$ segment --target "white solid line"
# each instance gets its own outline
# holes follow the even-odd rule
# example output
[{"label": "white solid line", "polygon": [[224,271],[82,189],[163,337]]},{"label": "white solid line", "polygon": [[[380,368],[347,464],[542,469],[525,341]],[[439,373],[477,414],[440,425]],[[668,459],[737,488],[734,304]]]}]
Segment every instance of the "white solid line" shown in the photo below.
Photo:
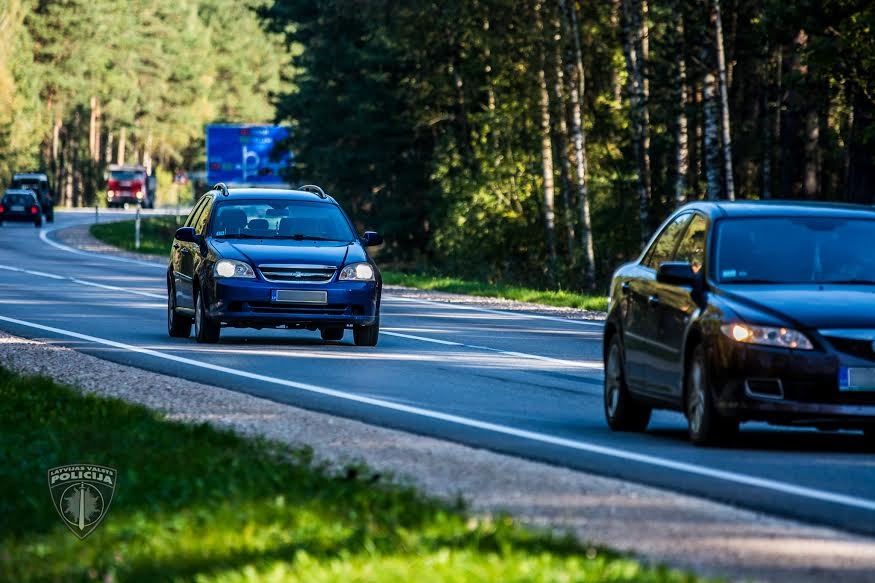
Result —
[{"label": "white solid line", "polygon": [[131,259],[112,255],[88,252],[77,249],[51,240],[46,236],[50,233],[65,227],[55,227],[48,230],[42,230],[40,233],[40,239],[45,243],[61,250],[79,255],[85,256],[94,259],[103,259],[125,263],[164,269],[167,268],[165,264],[147,261]]},{"label": "white solid line", "polygon": [[578,325],[593,326],[602,327],[604,323],[600,321],[577,320],[555,316],[550,316],[535,314],[512,310],[496,310],[458,304],[454,302],[431,300],[425,300],[413,298],[399,297],[393,297],[390,295],[388,299],[392,301],[418,303],[429,305],[436,305],[455,308],[461,310],[465,310],[498,315],[514,315],[529,319],[535,319],[560,322]]},{"label": "white solid line", "polygon": [[19,325],[175,362],[239,377],[287,387],[331,397],[360,403],[495,433],[649,465],[753,487],[875,512],[875,501],[737,473],[627,451],[586,442],[567,439],[417,407],[317,386],[230,368],[97,337],[8,317],[0,316],[0,320]]},{"label": "white solid line", "polygon": [[547,362],[578,368],[585,368],[591,370],[600,370],[603,368],[601,363],[575,361],[560,359],[532,354],[513,351],[507,351],[486,346],[474,345],[425,337],[394,332],[381,329],[380,334],[437,344],[460,347],[496,353],[507,356],[512,356],[520,358],[537,360]]}]

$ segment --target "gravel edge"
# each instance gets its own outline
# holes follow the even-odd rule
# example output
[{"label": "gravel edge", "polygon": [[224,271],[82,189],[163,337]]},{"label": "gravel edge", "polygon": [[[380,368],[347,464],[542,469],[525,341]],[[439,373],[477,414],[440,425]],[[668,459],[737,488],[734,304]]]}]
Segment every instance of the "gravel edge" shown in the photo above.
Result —
[{"label": "gravel edge", "polygon": [[[700,574],[767,581],[872,581],[875,570],[875,540],[825,528],[814,527],[679,494],[548,465],[292,407],[240,393],[116,364],[46,342],[24,339],[0,332],[0,363],[23,373],[42,374],[91,394],[119,398],[163,412],[169,419],[209,423],[247,435],[259,435],[298,447],[311,446],[317,459],[337,467],[361,461],[433,495],[449,499],[464,497],[473,511],[483,516],[504,511],[531,525],[572,531],[580,539],[635,554],[646,562],[692,569]],[[393,292],[424,298],[504,309],[519,309],[519,303],[393,287]],[[54,240],[90,252],[120,254],[117,250],[92,238],[86,226],[54,231]],[[563,308],[522,304],[523,311],[565,317]],[[593,314],[576,314],[571,317],[594,319]],[[125,254],[144,260],[141,254]]]}]

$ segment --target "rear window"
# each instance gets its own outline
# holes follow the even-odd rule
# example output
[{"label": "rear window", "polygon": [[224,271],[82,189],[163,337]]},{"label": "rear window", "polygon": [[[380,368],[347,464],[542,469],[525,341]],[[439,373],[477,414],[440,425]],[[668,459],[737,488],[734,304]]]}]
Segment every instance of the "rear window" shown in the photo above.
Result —
[{"label": "rear window", "polygon": [[5,205],[31,205],[35,203],[33,195],[17,193],[8,193],[3,196],[2,203]]}]

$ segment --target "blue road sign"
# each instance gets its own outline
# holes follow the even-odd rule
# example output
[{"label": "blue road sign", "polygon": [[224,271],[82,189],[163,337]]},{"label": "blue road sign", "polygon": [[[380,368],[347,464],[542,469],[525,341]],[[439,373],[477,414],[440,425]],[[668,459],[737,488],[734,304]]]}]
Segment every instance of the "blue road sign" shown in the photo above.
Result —
[{"label": "blue road sign", "polygon": [[288,129],[280,126],[252,125],[206,125],[207,180],[210,185],[220,182],[232,184],[274,184],[283,182],[279,170],[292,164],[291,151],[274,152],[274,147],[288,136]]}]

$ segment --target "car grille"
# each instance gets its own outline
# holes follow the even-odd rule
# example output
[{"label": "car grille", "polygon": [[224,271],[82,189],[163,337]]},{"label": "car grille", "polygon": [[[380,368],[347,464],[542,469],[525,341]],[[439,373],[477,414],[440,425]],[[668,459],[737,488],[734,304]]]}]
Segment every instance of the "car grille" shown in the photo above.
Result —
[{"label": "car grille", "polygon": [[339,304],[331,304],[318,306],[308,305],[280,305],[275,303],[265,302],[249,302],[247,308],[253,312],[258,313],[279,314],[283,313],[288,314],[325,314],[342,315],[347,312],[350,306]]},{"label": "car grille", "polygon": [[875,351],[872,340],[866,340],[826,336],[826,338],[838,351],[864,359],[875,361]]},{"label": "car grille", "polygon": [[332,280],[337,269],[335,266],[306,265],[290,265],[286,264],[276,265],[266,265],[259,265],[258,268],[265,280],[272,282],[293,283],[326,283]]}]

